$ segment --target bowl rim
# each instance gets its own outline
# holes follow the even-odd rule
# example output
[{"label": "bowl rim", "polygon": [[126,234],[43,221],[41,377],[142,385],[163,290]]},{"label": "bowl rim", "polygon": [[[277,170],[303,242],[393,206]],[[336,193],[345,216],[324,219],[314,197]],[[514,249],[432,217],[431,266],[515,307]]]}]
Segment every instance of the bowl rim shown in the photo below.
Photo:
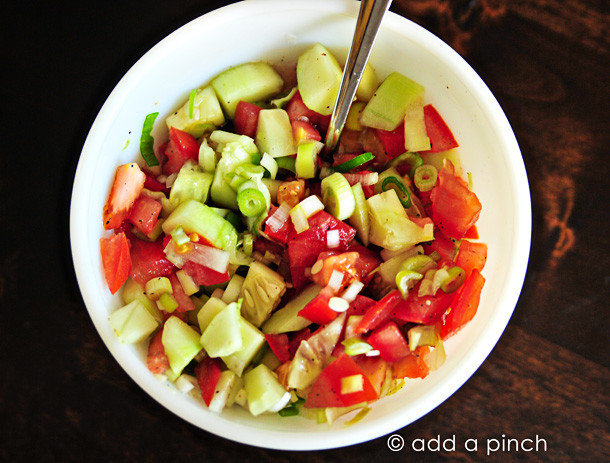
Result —
[{"label": "bowl rim", "polygon": [[235,16],[246,17],[263,9],[270,10],[304,8],[317,11],[323,14],[351,11],[357,15],[359,2],[355,0],[301,0],[289,2],[278,0],[244,0],[209,12],[183,25],[156,44],[135,63],[116,85],[101,108],[85,140],[76,171],[70,207],[70,238],[73,262],[79,287],[88,311],[107,348],[123,369],[142,389],[164,407],[202,430],[233,441],[253,446],[279,450],[320,450],[348,446],[372,440],[393,432],[414,422],[444,402],[473,375],[495,347],[506,327],[517,303],[525,279],[531,243],[531,201],[528,180],[518,143],[507,118],[496,99],[487,86],[467,62],[448,45],[435,35],[408,19],[388,11],[381,27],[407,35],[415,34],[426,39],[426,45],[464,81],[476,100],[486,103],[485,109],[491,125],[498,129],[501,144],[514,154],[508,164],[509,174],[519,186],[519,200],[515,209],[515,229],[514,242],[518,252],[511,263],[510,278],[505,282],[502,299],[504,310],[496,310],[489,321],[489,325],[462,360],[465,367],[452,370],[443,382],[416,404],[412,404],[416,418],[406,422],[397,412],[382,420],[378,420],[373,428],[355,427],[343,429],[300,432],[260,429],[227,419],[220,415],[203,424],[196,419],[196,414],[176,409],[161,386],[154,387],[133,372],[133,360],[117,352],[107,338],[89,308],[93,306],[91,283],[84,276],[90,269],[90,253],[84,251],[85,225],[79,218],[79,208],[88,201],[85,173],[97,160],[87,155],[101,140],[111,124],[112,115],[117,109],[116,104],[129,90],[139,72],[152,63],[161,49],[168,46],[181,34],[187,34],[211,21],[226,21]]}]

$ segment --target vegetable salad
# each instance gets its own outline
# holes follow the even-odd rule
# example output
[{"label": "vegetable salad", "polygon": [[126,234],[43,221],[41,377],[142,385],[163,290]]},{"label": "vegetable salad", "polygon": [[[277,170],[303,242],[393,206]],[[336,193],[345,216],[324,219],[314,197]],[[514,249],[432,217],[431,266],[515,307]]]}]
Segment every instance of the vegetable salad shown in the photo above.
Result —
[{"label": "vegetable salad", "polygon": [[[488,247],[478,240],[477,221],[482,207],[461,169],[455,136],[436,109],[426,102],[424,86],[395,71],[382,79],[367,65],[336,153],[326,153],[323,143],[342,74],[340,63],[322,44],[315,44],[301,54],[289,73],[265,62],[246,63],[225,70],[201,88],[193,89],[184,104],[162,122],[154,112],[143,123],[139,161],[118,167],[103,213],[104,236],[100,241],[103,269],[110,292],[120,294],[123,305],[111,313],[108,320],[122,343],[146,343],[148,370],[185,392],[198,396],[214,413],[236,405],[255,415],[274,412],[286,417],[300,415],[326,423],[357,409],[356,420],[368,412],[371,403],[403,387],[406,379],[423,378],[445,361],[443,342],[474,318],[485,279],[482,274]],[[165,140],[155,140],[152,135],[156,123],[168,127]]]}]

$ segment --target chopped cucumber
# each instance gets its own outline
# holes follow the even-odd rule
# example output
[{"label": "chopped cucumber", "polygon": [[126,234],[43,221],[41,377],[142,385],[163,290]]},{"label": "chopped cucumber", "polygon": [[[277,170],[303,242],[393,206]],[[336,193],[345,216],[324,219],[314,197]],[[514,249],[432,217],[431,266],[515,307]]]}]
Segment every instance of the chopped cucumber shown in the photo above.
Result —
[{"label": "chopped cucumber", "polygon": [[362,130],[362,126],[360,123],[360,117],[363,110],[365,106],[365,102],[357,101],[352,104],[349,110],[346,120],[345,127],[348,130],[358,131]]},{"label": "chopped cucumber", "polygon": [[376,72],[370,63],[367,63],[362,74],[360,82],[356,91],[356,99],[361,102],[368,102],[373,96],[375,92],[379,85],[379,83]]},{"label": "chopped cucumber", "polygon": [[254,326],[243,318],[240,318],[240,333],[242,340],[242,348],[233,354],[221,357],[221,358],[228,368],[234,372],[239,376],[241,376],[245,368],[251,363],[265,343],[264,335]]},{"label": "chopped cucumber", "polygon": [[216,413],[220,413],[227,404],[229,398],[233,392],[233,390],[237,385],[241,385],[241,383],[238,384],[237,379],[238,378],[236,374],[230,370],[226,370],[221,373],[215,388],[215,390],[209,405],[209,410]]},{"label": "chopped cucumber", "polygon": [[292,129],[288,114],[284,109],[262,109],[259,114],[258,122],[255,140],[256,145],[261,153],[267,153],[273,157],[281,157],[295,154],[297,151],[296,145],[294,141]]},{"label": "chopped cucumber", "polygon": [[147,296],[144,287],[129,277],[122,289],[121,296],[122,302],[126,305],[137,299],[146,309],[157,322],[161,323],[163,319],[162,315],[156,304]]},{"label": "chopped cucumber", "polygon": [[284,82],[280,75],[276,72],[272,66],[267,63],[261,62],[254,62],[252,63],[247,63],[233,67],[221,73],[212,80],[212,85],[218,96],[224,110],[228,117],[232,119],[234,118],[236,106],[241,100],[252,103],[265,100],[279,93],[283,86]]},{"label": "chopped cucumber", "polygon": [[261,326],[269,317],[271,313],[277,306],[286,289],[286,284],[282,276],[265,265],[258,262],[253,262],[250,267],[241,288],[240,295],[243,299],[241,310],[243,317],[256,326]]},{"label": "chopped cucumber", "polygon": [[323,143],[313,140],[305,141],[299,144],[297,148],[297,152],[295,164],[296,174],[298,178],[309,179],[316,177],[317,165],[317,158],[324,145]]},{"label": "chopped cucumber", "polygon": [[215,297],[210,297],[203,305],[199,311],[197,319],[200,329],[202,333],[206,330],[213,318],[221,312],[225,307],[226,309],[227,304],[219,298]]},{"label": "chopped cucumber", "polygon": [[154,301],[158,300],[162,294],[167,293],[173,293],[172,286],[170,280],[166,277],[156,277],[149,280],[145,285],[145,290],[148,297]]},{"label": "chopped cucumber", "polygon": [[129,344],[140,342],[148,337],[158,328],[159,323],[139,301],[136,299],[128,304],[112,312],[109,317],[110,324],[119,339],[122,343]]},{"label": "chopped cucumber", "polygon": [[391,131],[397,128],[404,119],[406,111],[413,99],[419,98],[423,98],[425,89],[418,83],[397,72],[393,72],[385,78],[365,107],[360,118],[360,123],[365,126]]},{"label": "chopped cucumber", "polygon": [[327,49],[322,44],[316,43],[299,56],[296,69],[298,86],[303,101],[308,108],[323,115],[328,115],[332,113],[339,89],[342,77],[342,69],[334,55]]},{"label": "chopped cucumber", "polygon": [[304,308],[306,304],[316,297],[322,289],[318,285],[313,284],[306,287],[296,296],[292,299],[283,307],[273,313],[273,314],[262,327],[263,332],[269,334],[274,334],[298,331],[308,326],[312,323],[305,318],[298,316],[298,312]]},{"label": "chopped cucumber", "polygon": [[242,348],[241,327],[241,318],[239,305],[234,302],[229,304],[218,313],[211,321],[201,336],[200,342],[207,354],[211,357],[218,357],[227,356],[233,354]]},{"label": "chopped cucumber", "polygon": [[354,194],[348,181],[342,173],[336,172],[321,180],[322,200],[327,211],[338,219],[343,221],[348,219],[354,213],[355,207],[355,201]]},{"label": "chopped cucumber", "polygon": [[221,130],[216,130],[211,133],[209,139],[221,153],[228,144],[236,143],[238,145],[246,152],[252,155],[258,152],[258,149],[253,139],[247,136]]},{"label": "chopped cucumber", "polygon": [[170,368],[176,374],[180,374],[185,366],[189,364],[202,349],[200,342],[200,334],[190,326],[175,316],[171,316],[167,320],[164,325],[162,336],[162,343],[169,361]]},{"label": "chopped cucumber", "polygon": [[174,113],[166,118],[166,124],[168,128],[173,127],[184,131],[197,138],[201,137],[205,132],[210,131],[225,123],[225,118],[218,99],[214,90],[212,87],[206,87],[202,89],[197,89],[193,100],[192,109],[192,115],[189,114],[190,101],[188,101]]},{"label": "chopped cucumber", "polygon": [[195,200],[188,200],[181,203],[168,217],[163,224],[163,230],[167,235],[175,228],[180,225],[186,233],[196,233],[204,237],[217,248],[228,250],[237,243],[237,233],[234,227],[227,221],[214,212],[210,207]]},{"label": "chopped cucumber", "polygon": [[357,235],[363,245],[368,246],[369,242],[369,232],[370,226],[368,206],[362,187],[361,183],[356,183],[351,187],[355,202],[355,208],[354,212],[348,220],[348,223],[356,229]]},{"label": "chopped cucumber", "polygon": [[405,110],[404,125],[405,149],[408,151],[423,151],[431,149],[430,139],[427,135],[424,116],[424,109],[423,96],[414,96],[409,102]]},{"label": "chopped cucumber", "polygon": [[248,407],[253,416],[257,416],[272,409],[283,397],[287,391],[279,382],[275,374],[267,367],[261,364],[244,375],[244,385],[248,401]]},{"label": "chopped cucumber", "polygon": [[188,162],[180,169],[171,189],[169,199],[175,206],[187,200],[192,199],[200,202],[205,203],[214,177],[212,173],[202,172],[199,166]]}]

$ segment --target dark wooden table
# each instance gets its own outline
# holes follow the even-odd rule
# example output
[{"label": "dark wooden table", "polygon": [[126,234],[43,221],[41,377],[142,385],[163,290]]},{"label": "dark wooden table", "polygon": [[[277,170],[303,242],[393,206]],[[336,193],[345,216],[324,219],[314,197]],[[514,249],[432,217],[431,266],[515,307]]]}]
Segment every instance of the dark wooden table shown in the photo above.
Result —
[{"label": "dark wooden table", "polygon": [[[102,104],[118,80],[143,53],[176,28],[210,10],[231,2],[184,0],[169,2],[150,0],[146,2],[14,2],[2,17],[2,147],[0,281],[0,461],[249,461],[333,462],[408,461],[419,457],[426,461],[515,461],[584,462],[610,461],[609,347],[610,243],[608,128],[609,14],[607,0],[395,0],[391,9],[430,29],[460,52],[488,84],[503,107],[520,143],[530,182],[533,207],[532,253],[524,288],[510,324],[494,351],[473,377],[449,400],[410,426],[396,432],[407,441],[403,451],[391,452],[384,437],[352,447],[311,453],[271,451],[237,444],[214,436],[184,422],[157,404],[133,383],[108,354],[88,316],[77,287],[71,262],[67,222],[72,178],[88,130]],[[486,456],[487,439],[516,439],[526,446]],[[434,439],[456,444],[456,449],[414,451],[413,443]],[[527,453],[531,441],[538,439],[538,449]],[[478,451],[463,446],[478,441]]]}]

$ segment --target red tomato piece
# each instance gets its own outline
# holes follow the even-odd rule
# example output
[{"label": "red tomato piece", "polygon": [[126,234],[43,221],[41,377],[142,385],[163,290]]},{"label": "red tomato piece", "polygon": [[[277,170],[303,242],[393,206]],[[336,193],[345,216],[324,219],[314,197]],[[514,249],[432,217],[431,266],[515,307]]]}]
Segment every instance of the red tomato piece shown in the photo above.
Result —
[{"label": "red tomato piece", "polygon": [[259,114],[262,108],[252,103],[244,101],[240,101],[236,107],[234,121],[234,128],[236,133],[248,136],[252,138],[255,137],[258,124],[258,120]]},{"label": "red tomato piece", "polygon": [[356,276],[359,280],[366,284],[372,279],[373,275],[370,273],[377,268],[383,261],[379,254],[379,253],[360,244],[355,241],[352,241],[347,250],[350,252],[358,252],[359,257],[355,264]]},{"label": "red tomato piece", "polygon": [[265,338],[269,346],[278,359],[282,363],[288,362],[291,357],[289,347],[289,339],[287,333],[282,333],[280,334],[265,334]]},{"label": "red tomato piece", "polygon": [[453,261],[456,256],[458,247],[455,241],[447,237],[441,233],[435,233],[434,236],[435,239],[427,243],[422,243],[424,250],[424,254],[429,255],[436,250],[443,260],[449,261]]},{"label": "red tomato piece", "polygon": [[146,285],[146,282],[155,277],[167,276],[175,270],[175,266],[165,257],[163,242],[159,240],[155,242],[149,242],[135,238],[131,240],[131,249],[130,249],[132,264],[130,275],[133,280],[142,285]]},{"label": "red tomato piece", "polygon": [[454,334],[473,318],[478,308],[481,292],[485,282],[484,278],[476,268],[475,268],[458,291],[452,303],[449,311],[447,311],[440,322],[439,332],[442,339],[446,339]]},{"label": "red tomato piece", "polygon": [[198,385],[201,391],[202,397],[207,406],[209,406],[214,395],[215,390],[222,372],[222,361],[218,358],[213,358],[207,357],[199,363],[195,368],[195,373]]},{"label": "red tomato piece", "polygon": [[[370,401],[377,400],[379,396],[375,388],[371,383],[368,377],[350,356],[342,354],[325,368],[313,384],[303,407],[310,408],[339,407],[344,407]],[[342,393],[342,379],[357,375],[362,375],[362,390],[349,393]]]},{"label": "red tomato piece", "polygon": [[398,325],[395,322],[391,321],[380,327],[375,329],[367,339],[367,341],[375,349],[379,351],[382,358],[386,361],[392,363],[410,354],[410,350],[407,342]]},{"label": "red tomato piece", "polygon": [[475,268],[480,272],[484,268],[487,258],[487,250],[488,248],[486,243],[474,242],[463,240],[460,244],[457,256],[454,264],[463,269],[468,277]]},{"label": "red tomato piece", "polygon": [[305,120],[297,120],[299,119],[291,121],[294,140],[297,145],[304,140],[308,140],[321,141],[321,136],[319,132],[313,125],[313,124]]},{"label": "red tomato piece", "polygon": [[147,368],[154,374],[164,374],[169,368],[169,361],[167,355],[166,355],[164,346],[162,342],[162,335],[163,331],[162,329],[153,335],[149,343],[147,355]]},{"label": "red tomato piece", "polygon": [[429,368],[425,361],[425,356],[430,352],[430,348],[427,346],[420,346],[408,355],[394,362],[391,367],[392,371],[392,375],[394,379],[409,378],[425,378],[429,373]]},{"label": "red tomato piece", "polygon": [[103,267],[106,281],[112,294],[116,293],[126,281],[129,276],[132,264],[130,253],[130,246],[129,241],[124,233],[118,233],[106,238],[100,238],[100,247]]},{"label": "red tomato piece", "polygon": [[470,191],[466,182],[461,178],[455,175],[446,168],[444,168],[439,172],[437,185],[432,191],[431,197],[432,203],[432,218],[434,222],[443,233],[449,237],[457,239],[462,239],[467,232],[475,223],[478,219],[482,208],[480,201],[474,192]]},{"label": "red tomato piece", "polygon": [[172,286],[173,294],[172,294],[178,303],[178,307],[174,311],[180,313],[183,312],[187,312],[195,309],[195,305],[189,296],[185,292],[182,286],[175,273],[171,273],[168,277]]},{"label": "red tomato piece", "polygon": [[355,330],[358,335],[372,330],[379,326],[391,317],[396,306],[402,299],[401,294],[399,290],[393,290],[376,303],[376,304],[369,307]]},{"label": "red tomato piece", "polygon": [[312,322],[320,325],[324,325],[333,321],[338,316],[338,312],[332,310],[329,306],[329,302],[332,294],[325,288],[299,311],[298,315]]},{"label": "red tomato piece", "polygon": [[419,286],[415,286],[409,293],[406,299],[401,299],[394,309],[392,316],[393,317],[404,322],[420,323],[425,324],[432,324],[439,320],[452,302],[454,295],[445,293],[439,289],[435,296],[417,296]]},{"label": "red tomato piece", "polygon": [[271,205],[269,212],[268,217],[265,221],[265,225],[264,232],[266,236],[273,240],[283,244],[287,243],[292,233],[294,233],[294,228],[291,220],[288,216],[288,218],[278,230],[272,230],[267,224],[270,217],[277,211],[278,207]]},{"label": "red tomato piece", "polygon": [[145,234],[151,233],[156,226],[162,207],[161,203],[146,194],[141,194],[134,203],[130,213],[127,219],[139,230]]},{"label": "red tomato piece", "polygon": [[157,180],[152,174],[146,172],[146,176],[144,184],[144,188],[151,191],[163,191],[167,189],[165,183],[163,183]]},{"label": "red tomato piece", "polygon": [[359,253],[355,252],[349,252],[337,253],[333,251],[324,251],[318,255],[318,260],[323,262],[322,267],[320,270],[311,276],[313,282],[322,287],[326,287],[334,271],[338,271],[344,275],[342,282],[344,284],[353,278],[356,272],[355,267],[359,257]]},{"label": "red tomato piece", "polygon": [[431,104],[424,106],[424,116],[426,129],[431,145],[431,149],[427,152],[439,152],[448,150],[459,146],[452,132],[438,112]]},{"label": "red tomato piece", "polygon": [[197,285],[202,286],[207,286],[219,284],[229,281],[230,276],[228,271],[223,273],[214,270],[198,263],[191,261],[186,261],[182,268],[186,274],[190,276]]},{"label": "red tomato piece", "polygon": [[199,145],[193,136],[172,126],[169,130],[169,142],[165,151],[165,155],[167,156],[167,160],[163,166],[163,172],[168,175],[178,172],[186,162],[190,160],[194,161],[198,161],[199,149]]},{"label": "red tomato piece", "polygon": [[111,191],[103,210],[103,223],[106,230],[118,228],[128,216],[133,205],[143,189],[146,176],[141,170],[137,164],[133,163],[119,166],[116,170],[114,179]]},{"label": "red tomato piece", "polygon": [[287,104],[285,108],[291,121],[298,120],[303,120],[311,122],[321,132],[325,133],[330,122],[330,115],[326,116],[316,112],[310,109],[305,105],[298,90]]},{"label": "red tomato piece", "polygon": [[376,304],[375,300],[365,296],[357,295],[354,301],[350,302],[350,307],[346,313],[346,317],[348,318],[353,315],[358,315],[356,316],[364,315],[369,308]]},{"label": "red tomato piece", "polygon": [[381,388],[386,376],[387,362],[379,356],[370,357],[364,356],[359,356],[354,358],[355,361],[369,380],[379,395]]},{"label": "red tomato piece", "polygon": [[380,139],[387,156],[387,162],[406,152],[405,146],[404,123],[401,123],[397,128],[392,131],[389,131],[381,129],[374,129],[375,132],[379,139]]},{"label": "red tomato piece", "polygon": [[310,327],[307,327],[297,332],[289,334],[289,348],[290,358],[293,358],[302,340],[306,340],[312,335]]}]

